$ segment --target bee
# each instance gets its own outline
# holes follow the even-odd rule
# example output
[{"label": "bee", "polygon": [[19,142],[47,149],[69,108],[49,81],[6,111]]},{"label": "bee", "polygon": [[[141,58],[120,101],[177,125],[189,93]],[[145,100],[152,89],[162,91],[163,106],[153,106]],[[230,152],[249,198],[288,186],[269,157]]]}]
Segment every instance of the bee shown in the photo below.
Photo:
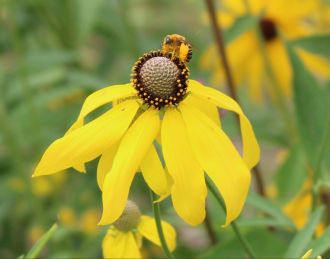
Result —
[{"label": "bee", "polygon": [[177,34],[173,34],[171,35],[167,35],[164,39],[162,43],[162,51],[165,53],[172,52],[172,58],[179,56],[180,61],[183,63],[187,63],[192,59],[192,55],[193,53],[192,48],[193,48],[198,51],[199,51],[195,46],[190,43],[186,41],[185,37],[182,36]]}]

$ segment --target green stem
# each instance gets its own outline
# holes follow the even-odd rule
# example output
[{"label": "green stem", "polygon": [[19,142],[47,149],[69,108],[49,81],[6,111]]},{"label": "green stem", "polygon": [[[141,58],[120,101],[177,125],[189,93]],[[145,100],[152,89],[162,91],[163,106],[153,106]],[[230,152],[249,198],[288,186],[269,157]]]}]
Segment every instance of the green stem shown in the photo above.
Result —
[{"label": "green stem", "polygon": [[150,189],[152,203],[153,211],[156,223],[158,233],[162,248],[167,258],[175,258],[171,253],[167,245],[164,234],[163,229],[161,224],[160,211],[160,207],[158,202],[154,202],[158,199],[157,194],[156,194]]},{"label": "green stem", "polygon": [[[272,69],[270,63],[271,65],[270,60],[266,50],[265,42],[262,36],[259,26],[257,26],[254,30],[257,40],[263,61],[265,65],[266,71],[271,82],[271,86],[272,86],[275,93],[278,106],[284,120],[286,128],[291,140],[293,140],[293,142],[297,140],[296,132],[294,123],[292,119],[284,97],[280,88],[280,85]],[[249,4],[247,0],[243,0],[244,3],[247,10],[247,13],[251,15],[251,12]]]},{"label": "green stem", "polygon": [[[330,113],[329,113],[325,130],[324,135],[323,134],[321,145],[318,154],[314,169],[313,182],[316,187],[318,186],[318,182],[321,175],[321,171],[320,169],[325,153],[327,145],[329,141],[330,135]],[[316,208],[318,196],[318,189],[320,188],[312,188],[312,198],[313,196],[312,205],[312,210],[313,212]]]},{"label": "green stem", "polygon": [[[242,246],[249,256],[250,258],[255,259],[253,258],[258,258],[250,245],[240,231],[235,221],[232,221],[230,224],[232,227],[236,235]],[[225,212],[226,210],[226,208],[224,202],[214,186],[213,185],[210,179],[206,177],[205,180],[207,185],[209,189],[212,193],[223,209]]]}]

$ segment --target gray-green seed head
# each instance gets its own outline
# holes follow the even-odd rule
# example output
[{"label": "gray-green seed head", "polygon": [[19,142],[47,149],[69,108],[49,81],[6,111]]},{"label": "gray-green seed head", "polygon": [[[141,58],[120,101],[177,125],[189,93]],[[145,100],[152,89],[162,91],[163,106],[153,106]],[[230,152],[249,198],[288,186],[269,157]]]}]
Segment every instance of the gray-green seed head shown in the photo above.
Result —
[{"label": "gray-green seed head", "polygon": [[141,213],[137,205],[133,202],[127,199],[126,204],[124,210],[122,214],[113,224],[114,227],[120,231],[125,232],[129,231],[137,227],[137,226],[140,221]]}]

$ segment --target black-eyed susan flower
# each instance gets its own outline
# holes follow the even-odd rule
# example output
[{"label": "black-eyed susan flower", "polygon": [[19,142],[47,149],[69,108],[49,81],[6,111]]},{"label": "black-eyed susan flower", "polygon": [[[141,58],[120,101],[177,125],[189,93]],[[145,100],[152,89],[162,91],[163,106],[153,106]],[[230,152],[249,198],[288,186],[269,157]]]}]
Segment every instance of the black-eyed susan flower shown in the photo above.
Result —
[{"label": "black-eyed susan flower", "polygon": [[[234,21],[238,18],[248,14],[250,11],[252,15],[257,15],[263,12],[263,16],[259,22],[259,27],[265,44],[265,48],[270,64],[273,73],[284,96],[290,97],[292,92],[291,84],[292,72],[289,59],[284,42],[279,35],[282,34],[287,40],[320,33],[320,29],[324,27],[323,23],[319,20],[327,21],[326,16],[320,16],[320,5],[321,1],[315,0],[294,0],[290,1],[282,0],[246,0],[250,8],[249,11],[243,0],[232,1],[230,0],[225,0],[221,2],[222,7],[219,11],[219,18],[221,25],[228,28],[233,25]],[[269,83],[266,68],[260,47],[257,39],[257,35],[250,29],[238,37],[228,45],[227,52],[230,65],[232,69],[234,78],[237,85],[247,85],[251,96],[254,101],[258,102],[262,101],[264,92],[268,92],[272,97],[273,91],[263,87]],[[321,78],[328,78],[330,75],[329,62],[323,57],[309,53],[301,49],[297,49],[299,55],[307,68]],[[220,66],[219,57],[213,54],[217,52],[215,43],[208,48],[203,56],[200,63],[201,69],[213,70],[212,79],[212,84],[216,85],[223,84],[224,77]],[[329,4],[324,4],[329,8]],[[314,18],[318,16],[318,21]]]},{"label": "black-eyed susan flower", "polygon": [[[205,200],[207,193],[204,175],[204,171],[208,174],[223,196],[227,209],[226,226],[241,213],[250,183],[250,170],[259,160],[260,151],[251,124],[235,101],[220,92],[205,86],[193,80],[188,80],[189,68],[177,58],[159,51],[153,51],[138,60],[132,70],[132,83],[108,87],[95,92],[86,99],[78,118],[63,138],[56,140],[46,151],[33,176],[51,174],[72,166],[79,171],[86,171],[83,164],[101,155],[97,175],[98,183],[103,192],[103,215],[99,224],[104,225],[110,224],[117,220],[123,211],[135,173],[141,170],[145,181],[154,192],[163,197],[171,193],[174,208],[183,220],[192,225],[196,225],[202,222],[205,216]],[[242,158],[230,140],[221,128],[216,106],[235,112],[239,115],[243,142],[243,156]],[[84,125],[85,116],[103,104],[113,102],[114,107],[96,119]],[[157,139],[162,148],[167,170],[164,170],[153,142]]]},{"label": "black-eyed susan flower", "polygon": [[[103,254],[104,258],[141,258],[139,249],[142,247],[142,239],[144,237],[159,246],[161,245],[156,227],[156,224],[154,219],[148,216],[142,215],[139,209],[135,203],[129,200],[127,200],[125,208],[122,214],[117,221],[115,221],[109,229],[102,243]],[[167,245],[172,252],[176,246],[176,233],[174,228],[169,224],[167,222],[161,221],[162,226]]]}]

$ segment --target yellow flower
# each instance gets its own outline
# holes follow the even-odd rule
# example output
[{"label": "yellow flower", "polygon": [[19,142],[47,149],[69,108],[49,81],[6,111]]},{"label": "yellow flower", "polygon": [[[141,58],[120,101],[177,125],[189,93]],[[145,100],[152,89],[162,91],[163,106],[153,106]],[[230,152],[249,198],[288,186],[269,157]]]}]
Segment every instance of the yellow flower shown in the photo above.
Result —
[{"label": "yellow flower", "polygon": [[[145,55],[133,66],[132,84],[110,86],[90,95],[86,100],[78,118],[63,138],[56,140],[45,152],[35,172],[34,176],[51,174],[70,167],[75,167],[78,171],[85,172],[84,163],[101,156],[98,166],[97,178],[99,186],[103,192],[103,215],[99,224],[104,225],[110,224],[119,218],[124,208],[135,173],[140,169],[146,182],[152,190],[163,198],[171,194],[174,207],[181,218],[191,225],[196,225],[202,222],[205,216],[205,200],[207,193],[204,176],[204,170],[213,181],[223,196],[227,207],[226,226],[240,214],[249,188],[251,175],[249,171],[259,160],[260,150],[250,123],[237,103],[229,97],[211,88],[204,86],[193,80],[188,81],[189,69],[176,58],[171,58],[171,54],[165,54],[160,51],[154,51]],[[221,129],[217,106],[233,111],[239,114],[243,141],[243,159],[228,137]],[[84,117],[103,104],[113,102],[113,108],[98,118],[84,125]],[[164,170],[153,142],[157,139],[161,144],[167,170]]]},{"label": "yellow flower", "polygon": [[[134,202],[127,200],[124,211],[120,218],[110,227],[102,243],[103,253],[104,258],[141,258],[139,249],[142,247],[142,238],[144,237],[160,247],[161,245],[156,226],[155,220],[151,217],[142,215],[140,211]],[[176,248],[176,233],[174,228],[166,222],[160,221],[163,229],[166,242],[171,252]]]},{"label": "yellow flower", "polygon": [[[279,36],[279,33],[290,39],[304,36],[319,33],[320,22],[306,22],[306,19],[319,12],[318,7],[321,2],[313,0],[270,0],[266,1],[262,0],[247,0],[251,9],[252,15],[256,15],[264,11],[265,13],[259,22],[260,30],[265,43],[266,52],[270,62],[270,66],[279,85],[280,89],[284,96],[290,97],[292,92],[291,85],[292,71],[284,43]],[[263,98],[263,93],[267,90],[272,97],[273,92],[272,88],[264,88],[265,83],[270,84],[263,58],[256,35],[251,29],[247,31],[238,37],[228,45],[227,50],[228,57],[231,69],[234,73],[234,78],[237,85],[247,85],[251,96],[255,102],[261,102]],[[231,26],[237,17],[241,17],[248,13],[244,4],[244,0],[222,0],[223,7],[220,13],[220,22],[226,26]],[[330,76],[329,62],[324,58],[299,49],[298,53],[307,68],[320,77],[324,78]],[[215,45],[211,45],[203,56],[200,63],[201,68],[208,70],[213,70],[212,80],[212,84],[222,84],[224,79],[218,56],[213,54],[217,52]]]}]

